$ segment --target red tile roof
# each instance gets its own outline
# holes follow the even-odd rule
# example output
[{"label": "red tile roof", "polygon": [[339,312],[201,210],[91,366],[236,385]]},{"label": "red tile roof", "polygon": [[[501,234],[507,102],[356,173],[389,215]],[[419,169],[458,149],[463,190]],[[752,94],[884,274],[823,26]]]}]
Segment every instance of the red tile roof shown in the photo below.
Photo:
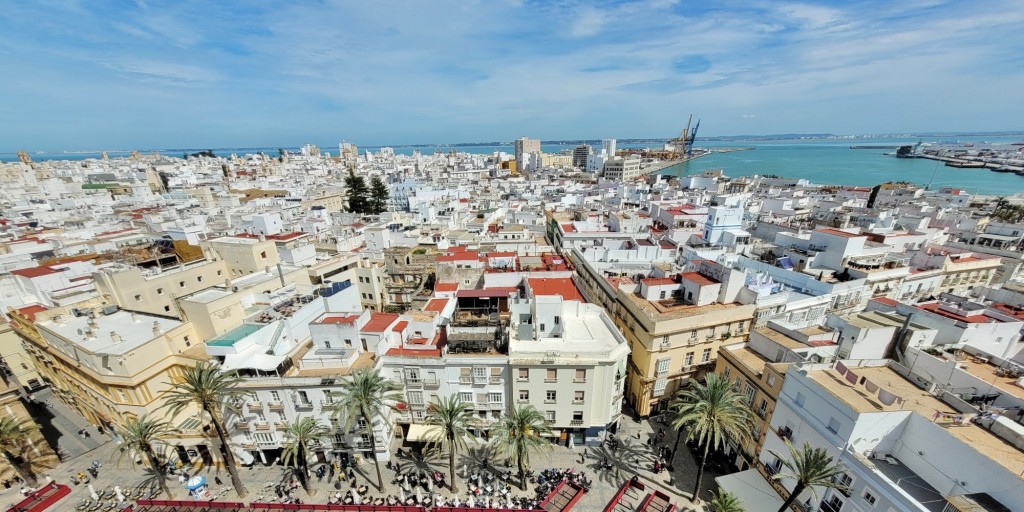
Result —
[{"label": "red tile roof", "polygon": [[23,307],[15,310],[20,314],[26,317],[31,321],[35,321],[36,315],[38,313],[43,312],[49,309],[41,305],[36,304]]},{"label": "red tile roof", "polygon": [[574,225],[570,223],[565,223],[567,224],[561,224],[561,225],[563,232],[569,233],[576,232],[576,229]]},{"label": "red tile roof", "polygon": [[437,256],[436,259],[437,262],[461,261],[470,261],[479,260],[480,256],[477,252],[473,251],[468,251],[466,252],[462,252],[455,254]]},{"label": "red tile roof", "polygon": [[658,278],[651,277],[649,278],[645,278],[641,280],[642,284],[649,286],[654,286],[671,285],[677,283],[671,278],[664,277]]},{"label": "red tile roof", "polygon": [[338,316],[330,316],[326,317],[319,321],[319,323],[324,324],[346,324],[353,325],[359,317],[359,315],[342,315]]},{"label": "red tile roof", "polygon": [[510,293],[517,292],[517,287],[495,287],[493,288],[482,289],[460,290],[456,292],[456,297],[463,298],[505,297]]},{"label": "red tile roof", "polygon": [[361,332],[378,333],[383,333],[399,318],[399,314],[393,314],[375,312],[371,314],[371,318],[369,322],[361,328]]},{"label": "red tile roof", "polygon": [[529,278],[528,282],[530,289],[534,296],[539,296],[543,295],[552,296],[560,296],[565,300],[575,300],[585,302],[585,301],[571,278]]},{"label": "red tile roof", "polygon": [[939,309],[940,304],[938,303],[919,304],[917,307],[922,310],[931,312],[948,318],[967,323],[991,323],[996,320],[983,314],[967,317],[947,311]]},{"label": "red tile roof", "polygon": [[434,312],[441,313],[448,304],[451,299],[445,298],[440,298],[436,299],[431,299],[427,304],[424,310],[430,312]]},{"label": "red tile roof", "polygon": [[452,292],[457,291],[459,287],[459,283],[441,282],[436,283],[434,288],[435,292]]},{"label": "red tile roof", "polygon": [[897,301],[893,299],[885,297],[878,297],[871,300],[885,305],[894,307],[898,305]]},{"label": "red tile roof", "polygon": [[865,235],[860,235],[847,232],[835,229],[827,228],[823,228],[816,231],[827,234],[849,238],[859,237]]},{"label": "red tile roof", "polygon": [[408,325],[408,321],[399,321],[391,330],[394,332],[398,332],[400,333],[405,330]]},{"label": "red tile roof", "polygon": [[719,283],[719,281],[709,278],[697,272],[688,272],[680,274],[682,278],[693,282],[699,286],[705,286]]},{"label": "red tile roof", "polygon": [[11,274],[29,278],[40,277],[57,273],[60,272],[48,266],[38,266],[36,267],[18,269],[10,271]]}]

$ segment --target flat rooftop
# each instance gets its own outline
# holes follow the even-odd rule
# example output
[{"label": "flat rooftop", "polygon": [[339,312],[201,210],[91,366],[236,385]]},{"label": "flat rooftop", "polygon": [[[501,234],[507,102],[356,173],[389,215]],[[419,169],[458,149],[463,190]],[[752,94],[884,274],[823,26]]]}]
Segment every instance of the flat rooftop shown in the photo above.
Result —
[{"label": "flat rooftop", "polygon": [[904,411],[911,411],[945,428],[946,432],[971,446],[981,454],[1002,465],[1015,474],[1024,474],[1024,453],[982,427],[970,422],[961,425],[932,420],[937,412],[957,415],[958,411],[903,377],[887,366],[869,367],[849,367],[855,374],[902,398],[903,402],[897,401],[889,406],[882,404],[875,395],[867,392],[863,386],[853,386],[834,370],[813,370],[808,372],[807,377],[818,383],[839,400],[845,403],[859,413],[870,413]]},{"label": "flat rooftop", "polygon": [[[95,320],[94,338],[87,338],[83,333],[89,329],[89,319],[85,316],[62,315],[60,324],[49,319],[36,324],[69,340],[77,346],[87,351],[97,354],[122,355],[144,345],[155,338],[153,328],[155,322],[163,333],[183,325],[178,320],[124,311],[120,310],[109,315],[99,315]],[[116,333],[122,339],[118,342],[112,338],[111,333]]]},{"label": "flat rooftop", "polygon": [[[996,373],[1000,368],[990,363],[981,362],[976,358],[969,357],[963,360],[957,361],[957,366],[972,375],[994,386],[1000,392],[1011,395],[1024,401],[1024,388],[1017,385],[1018,378],[1006,376],[1000,376]],[[988,394],[994,392],[987,389],[979,389],[978,394]]]},{"label": "flat rooftop", "polygon": [[791,363],[775,363],[758,352],[745,346],[736,348],[728,347],[724,350],[742,364],[748,367],[755,373],[762,373],[767,366],[771,366],[783,373]]},{"label": "flat rooftop", "polygon": [[701,306],[683,304],[677,299],[669,299],[658,301],[650,301],[635,293],[625,293],[626,298],[634,303],[643,311],[648,314],[656,321],[668,320],[689,317],[732,308],[740,305],[733,303],[723,304],[718,302]]},{"label": "flat rooftop", "polygon": [[753,330],[758,334],[763,336],[785,348],[792,350],[804,349],[809,347],[809,346],[781,332],[775,330],[769,327],[762,327]]}]

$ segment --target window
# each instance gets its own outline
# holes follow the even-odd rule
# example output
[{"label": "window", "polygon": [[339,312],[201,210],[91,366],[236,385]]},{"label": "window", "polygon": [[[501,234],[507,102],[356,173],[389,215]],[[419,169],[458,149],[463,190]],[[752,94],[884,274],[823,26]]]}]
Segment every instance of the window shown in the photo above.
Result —
[{"label": "window", "polygon": [[502,393],[490,392],[488,395],[488,402],[492,404],[499,404],[503,401],[502,397]]},{"label": "window", "polygon": [[527,390],[520,390],[519,393],[519,401],[521,402],[525,402],[529,401],[529,391]]},{"label": "window", "polygon": [[350,339],[345,339],[344,342],[346,346],[351,347],[352,345],[352,340]]},{"label": "window", "polygon": [[459,392],[459,400],[465,403],[472,403],[473,401],[473,397],[472,392]]},{"label": "window", "polygon": [[723,376],[726,381],[728,381],[730,376],[731,371],[731,367],[727,366],[725,366],[723,372]]},{"label": "window", "polygon": [[825,503],[828,503],[830,509],[835,512],[839,512],[842,508],[844,502],[837,496],[833,496]]},{"label": "window", "polygon": [[576,390],[578,391],[574,391],[574,395],[573,402],[576,403],[583,403],[584,400],[585,392],[580,390]]},{"label": "window", "polygon": [[849,475],[844,473],[836,477],[836,479],[840,485],[846,488],[849,488],[853,482],[853,478]]},{"label": "window", "polygon": [[141,302],[142,300],[142,296],[141,294],[138,294],[134,295],[134,300],[137,302]]},{"label": "window", "polygon": [[774,386],[776,382],[776,376],[773,374],[769,374],[767,378],[767,385],[770,387],[774,387]]},{"label": "window", "polygon": [[745,393],[747,397],[747,403],[752,406],[755,394],[755,389],[748,381],[745,385]]},{"label": "window", "polygon": [[280,395],[279,391],[273,390],[271,392],[270,390],[271,400],[274,401],[280,401]]},{"label": "window", "polygon": [[834,434],[838,434],[840,427],[839,421],[834,418],[830,417],[827,425],[827,429]]},{"label": "window", "polygon": [[711,350],[710,348],[705,348],[702,353],[702,357],[701,361],[702,363],[707,362],[710,360]]},{"label": "window", "polygon": [[540,331],[543,332],[546,330],[545,324],[544,323],[540,323]]},{"label": "window", "polygon": [[583,421],[583,411],[574,411],[573,414],[573,421]]},{"label": "window", "polygon": [[575,372],[575,382],[582,383],[582,382],[586,382],[586,369],[576,369]]},{"label": "window", "polygon": [[325,347],[326,349],[330,349],[331,347],[330,341],[325,341]]},{"label": "window", "polygon": [[179,283],[179,287],[182,288],[184,288],[186,286],[186,282],[184,281],[180,281]]},{"label": "window", "polygon": [[222,274],[222,270],[217,270],[216,272],[217,276],[221,276]]},{"label": "window", "polygon": [[424,411],[413,411],[413,416],[414,420],[419,421],[420,421],[424,420],[425,416],[425,415]]},{"label": "window", "polygon": [[663,378],[658,378],[655,382],[653,393],[655,396],[660,395],[664,392],[667,386],[667,379]]},{"label": "window", "polygon": [[472,368],[472,373],[474,380],[483,380],[487,379],[487,367],[476,366]]},{"label": "window", "polygon": [[518,371],[518,380],[521,381],[529,381],[529,369],[525,368],[519,368]]},{"label": "window", "polygon": [[556,411],[550,410],[546,411],[545,412],[545,419],[548,421],[554,422],[556,419]]},{"label": "window", "polygon": [[802,393],[798,392],[795,399],[795,404],[799,407],[803,408],[805,401],[805,397]]},{"label": "window", "polygon": [[171,309],[170,305],[165,305],[164,307],[164,311],[166,312],[170,312],[171,310]]},{"label": "window", "polygon": [[554,403],[556,400],[557,394],[555,390],[547,390],[545,396],[545,402],[548,403]]},{"label": "window", "polygon": [[423,395],[422,391],[407,391],[408,400],[410,405],[423,405]]},{"label": "window", "polygon": [[865,489],[863,496],[864,500],[870,505],[874,505],[876,501],[876,497],[873,495],[869,489]]},{"label": "window", "polygon": [[306,391],[301,391],[301,390],[297,392],[299,400],[302,404],[310,404],[311,402]]},{"label": "window", "polygon": [[688,367],[693,365],[694,353],[692,352],[688,352],[685,357],[684,365]]},{"label": "window", "polygon": [[266,251],[262,251],[260,255],[261,258],[265,259],[267,258],[267,254]]},{"label": "window", "polygon": [[656,367],[656,375],[662,376],[668,373],[671,361],[671,358],[661,358],[657,360]]},{"label": "window", "polygon": [[560,323],[560,318],[559,316],[555,316],[553,321],[555,325],[559,325]]},{"label": "window", "polygon": [[197,276],[197,282],[203,282],[203,276]]},{"label": "window", "polygon": [[546,382],[556,382],[557,380],[557,370],[555,369],[547,369],[546,372]]},{"label": "window", "polygon": [[758,413],[761,417],[765,416],[768,404],[767,400],[764,398],[762,398],[759,405],[758,409]]},{"label": "window", "polygon": [[158,288],[157,290],[157,294],[159,295],[163,295],[163,288]]}]

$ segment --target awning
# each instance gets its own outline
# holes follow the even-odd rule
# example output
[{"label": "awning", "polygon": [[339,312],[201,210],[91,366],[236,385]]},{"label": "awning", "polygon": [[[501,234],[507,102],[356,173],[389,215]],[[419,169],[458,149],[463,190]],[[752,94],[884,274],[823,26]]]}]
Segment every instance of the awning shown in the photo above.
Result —
[{"label": "awning", "polygon": [[411,442],[425,442],[429,437],[429,428],[427,425],[417,424],[411,424],[405,437],[405,440]]},{"label": "awning", "polygon": [[715,479],[721,489],[735,495],[740,501],[741,508],[748,512],[772,512],[777,511],[784,501],[767,480],[755,469],[748,470],[719,477]]},{"label": "awning", "polygon": [[287,356],[281,355],[270,355],[263,353],[242,353],[240,354],[229,354],[225,357],[225,361],[221,366],[221,370],[228,371],[239,369],[247,369],[263,371],[272,371],[277,369],[283,362]]}]

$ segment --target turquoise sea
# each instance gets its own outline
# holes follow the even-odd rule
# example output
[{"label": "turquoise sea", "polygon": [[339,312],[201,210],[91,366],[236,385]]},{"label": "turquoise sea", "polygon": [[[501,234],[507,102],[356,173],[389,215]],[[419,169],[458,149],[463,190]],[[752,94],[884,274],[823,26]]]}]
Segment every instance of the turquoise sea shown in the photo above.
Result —
[{"label": "turquoise sea", "polygon": [[[771,174],[791,178],[803,178],[817,184],[836,184],[869,186],[888,181],[907,181],[923,186],[930,185],[932,189],[952,187],[979,194],[1008,195],[1024,191],[1024,177],[1011,173],[998,173],[985,169],[963,169],[948,167],[930,160],[916,159],[898,159],[883,154],[894,149],[850,149],[850,145],[877,145],[892,146],[919,142],[1006,143],[1020,142],[1024,136],[1004,137],[960,136],[953,138],[895,139],[891,138],[843,140],[808,139],[772,142],[739,140],[724,142],[698,140],[696,145],[702,147],[753,147],[753,150],[713,154],[669,168],[662,174],[685,175],[699,174],[709,169],[723,169],[726,175],[734,177]],[[416,149],[425,154],[455,150],[468,153],[491,154],[496,151],[513,152],[512,145],[476,146],[391,146],[396,153],[409,155]],[[100,157],[98,152],[55,153],[32,154],[34,160],[77,160]],[[260,151],[277,156],[277,148],[214,148],[217,155],[254,153]],[[574,145],[556,145],[544,144],[541,150],[552,153],[572,149]],[[162,151],[171,156],[181,156],[183,152],[195,152],[201,149],[176,149]],[[337,144],[322,144],[321,149],[336,155]],[[0,161],[15,161],[17,156],[11,153],[0,153]],[[127,151],[110,151],[110,158],[127,156]],[[620,144],[619,148],[645,147],[637,144]],[[378,151],[379,147],[360,147],[360,150]],[[294,152],[298,148],[284,148]]]}]

